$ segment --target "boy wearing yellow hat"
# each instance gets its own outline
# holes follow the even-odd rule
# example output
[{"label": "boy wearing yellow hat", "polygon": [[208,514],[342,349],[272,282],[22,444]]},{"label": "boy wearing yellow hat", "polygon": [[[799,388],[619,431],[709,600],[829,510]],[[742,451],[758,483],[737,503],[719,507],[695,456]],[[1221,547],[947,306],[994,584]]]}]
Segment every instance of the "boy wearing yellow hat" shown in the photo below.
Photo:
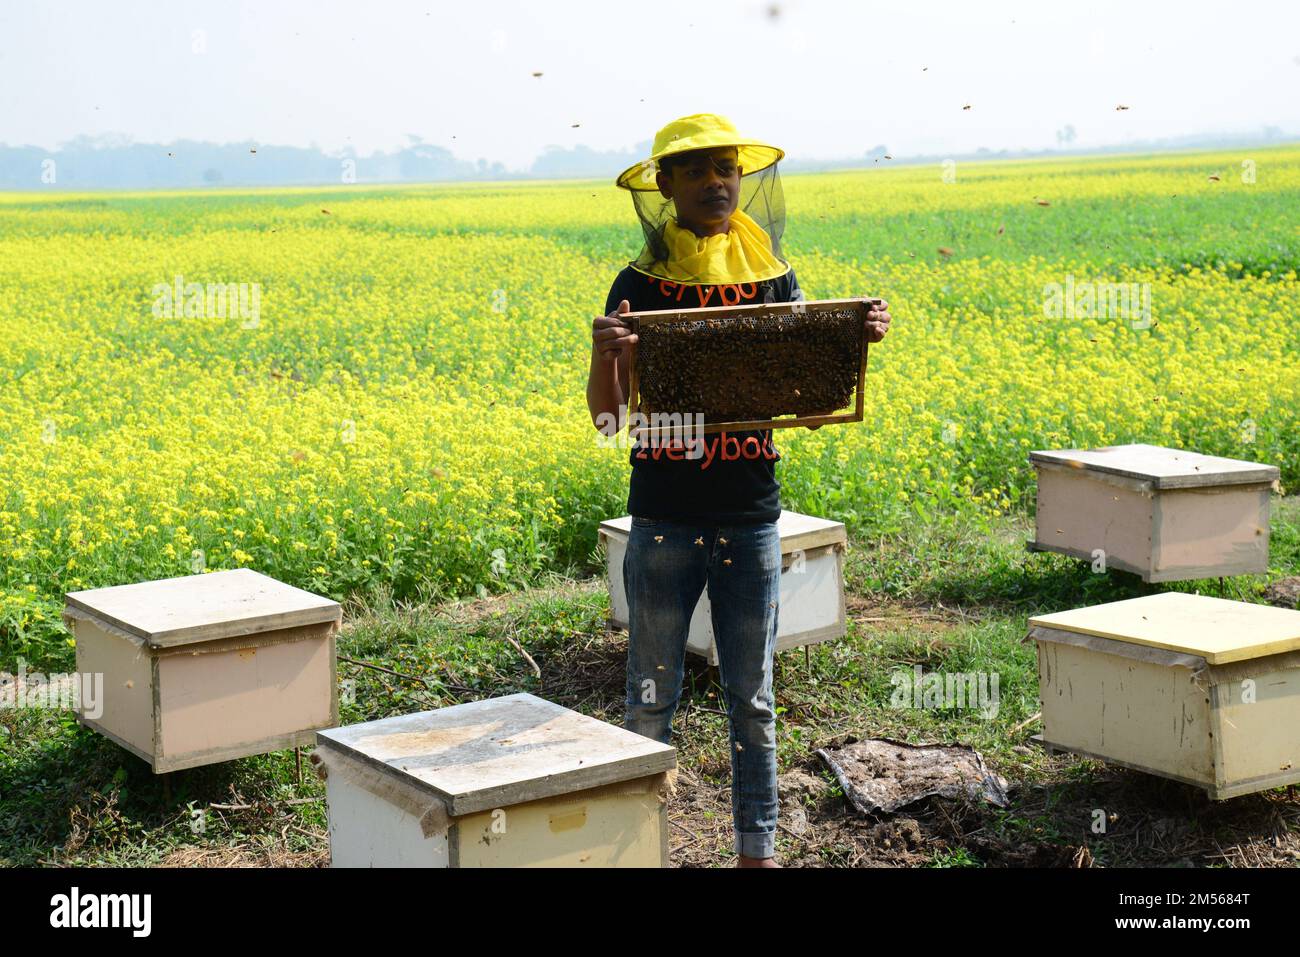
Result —
[{"label": "boy wearing yellow hat", "polygon": [[[625,726],[667,744],[681,691],[688,625],[703,588],[708,586],[714,635],[730,725],[733,815],[738,866],[775,866],[774,841],[778,813],[772,660],[777,630],[781,557],[777,520],[781,511],[774,463],[781,459],[769,429],[713,434],[678,443],[638,443],[632,447],[628,510],[633,520],[622,569],[630,609]],[[805,298],[779,246],[784,224],[784,202],[777,165],[784,155],[781,149],[740,134],[728,120],[714,114],[698,114],[673,121],[656,134],[651,158],[624,171],[615,182],[630,191],[646,240],[640,255],[615,277],[603,315],[594,320],[587,402],[596,427],[611,437],[625,419],[630,348],[637,339],[621,316],[626,312],[799,301]],[[891,320],[883,302],[867,314],[868,341],[881,341]]]}]

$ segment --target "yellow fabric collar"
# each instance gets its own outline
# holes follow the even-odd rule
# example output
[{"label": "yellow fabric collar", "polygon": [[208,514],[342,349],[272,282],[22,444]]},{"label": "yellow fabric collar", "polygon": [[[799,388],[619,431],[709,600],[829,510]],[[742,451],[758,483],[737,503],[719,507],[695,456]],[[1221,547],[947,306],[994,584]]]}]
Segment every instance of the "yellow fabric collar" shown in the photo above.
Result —
[{"label": "yellow fabric collar", "polygon": [[747,214],[738,208],[732,215],[727,233],[701,238],[688,229],[682,228],[671,218],[665,222],[663,238],[668,250],[668,262],[653,264],[654,274],[662,278],[690,284],[723,284],[764,281],[785,274],[790,267],[773,253],[771,239],[764,229]]}]

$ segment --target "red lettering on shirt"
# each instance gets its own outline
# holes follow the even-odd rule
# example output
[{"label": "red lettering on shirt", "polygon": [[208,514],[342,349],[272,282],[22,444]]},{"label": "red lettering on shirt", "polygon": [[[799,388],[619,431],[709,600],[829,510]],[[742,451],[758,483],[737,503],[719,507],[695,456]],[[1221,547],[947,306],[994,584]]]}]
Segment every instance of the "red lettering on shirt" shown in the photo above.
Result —
[{"label": "red lettering on shirt", "polygon": [[[640,445],[635,452],[635,458],[643,460],[650,459],[657,461],[662,457],[672,461],[687,461],[698,462],[701,470],[707,469],[713,462],[721,448],[721,461],[754,460],[762,458],[772,461],[779,461],[779,455],[772,443],[772,433],[766,434],[761,442],[755,436],[747,436],[743,441],[722,431],[713,435],[712,439],[691,438],[685,444],[678,440],[650,445]],[[699,447],[698,457],[691,457],[688,453]]]},{"label": "red lettering on shirt", "polygon": [[717,438],[716,434],[711,443],[706,440],[698,440],[703,447],[703,460],[700,466],[702,470],[707,468],[712,461],[716,452],[717,444]]},{"label": "red lettering on shirt", "polygon": [[658,285],[658,291],[661,296],[680,302],[687,286],[691,286],[695,289],[700,307],[706,307],[712,299],[715,289],[723,306],[735,306],[742,300],[753,299],[757,294],[759,284],[754,282],[719,285],[700,285],[681,283],[652,276],[646,276],[647,282]]}]

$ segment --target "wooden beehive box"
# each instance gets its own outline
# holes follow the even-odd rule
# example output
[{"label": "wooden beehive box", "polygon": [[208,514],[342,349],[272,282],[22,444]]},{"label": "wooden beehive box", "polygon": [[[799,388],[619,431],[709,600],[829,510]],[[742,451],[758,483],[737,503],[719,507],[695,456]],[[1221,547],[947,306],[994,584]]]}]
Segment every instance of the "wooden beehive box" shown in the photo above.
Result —
[{"label": "wooden beehive box", "polygon": [[485,867],[512,866],[660,867],[668,864],[667,800],[676,768],[675,748],[523,693],[321,731],[313,761],[322,767],[326,782],[332,867]]},{"label": "wooden beehive box", "polygon": [[[783,509],[777,524],[781,542],[782,560],[776,652],[842,637],[847,632],[843,566],[843,553],[848,543],[844,524]],[[623,562],[631,526],[631,515],[601,522],[598,538],[605,549],[611,608],[609,627],[627,629],[629,621],[628,603],[623,577]],[[712,666],[718,664],[708,591],[706,586],[692,614],[686,649],[707,659]]]},{"label": "wooden beehive box", "polygon": [[1300,611],[1171,592],[1030,618],[1030,635],[1037,645],[1043,732],[1035,738],[1050,749],[1067,751],[1203,787],[1213,800],[1300,782]]},{"label": "wooden beehive box", "polygon": [[655,414],[702,416],[702,433],[863,421],[864,387],[868,348],[865,325],[868,299],[843,299],[625,313],[624,319],[639,337],[631,352],[628,395],[629,435],[670,434],[667,425],[656,426]]},{"label": "wooden beehive box", "polygon": [[280,582],[250,569],[242,568],[67,593],[63,619],[75,635],[78,672],[104,674],[102,713],[95,719],[82,710],[78,720],[146,761],[159,773],[314,743],[314,730],[338,724],[334,642],[342,617],[338,603]]},{"label": "wooden beehive box", "polygon": [[1270,493],[1280,474],[1278,467],[1143,444],[1135,444],[1086,450],[1032,451],[1029,459],[1038,472],[1036,540],[1028,544],[1031,550],[1059,552],[1093,562],[1103,552],[1106,566],[1136,573],[1149,583],[1266,572],[1268,560]]}]

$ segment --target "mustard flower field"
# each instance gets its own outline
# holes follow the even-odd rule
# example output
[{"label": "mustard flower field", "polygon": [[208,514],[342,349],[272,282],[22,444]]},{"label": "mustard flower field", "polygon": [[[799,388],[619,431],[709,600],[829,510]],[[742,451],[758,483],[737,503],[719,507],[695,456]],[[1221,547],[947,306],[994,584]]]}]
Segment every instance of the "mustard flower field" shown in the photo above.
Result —
[{"label": "mustard flower field", "polygon": [[[391,188],[0,195],[0,664],[70,665],[73,653],[58,617],[66,591],[245,565],[337,600],[383,586],[403,601],[500,592],[591,560],[599,520],[626,513],[627,449],[600,447],[584,401],[592,325],[615,274],[641,247],[628,194],[602,181]],[[789,218],[783,248],[810,300],[868,294],[889,300],[893,331],[869,356],[864,423],[775,432],[784,507],[844,521],[853,533],[887,534],[913,523],[1032,510],[1031,449],[1148,442],[1277,464],[1288,492],[1300,484],[1300,148],[1255,151],[899,167],[784,176]]]}]

